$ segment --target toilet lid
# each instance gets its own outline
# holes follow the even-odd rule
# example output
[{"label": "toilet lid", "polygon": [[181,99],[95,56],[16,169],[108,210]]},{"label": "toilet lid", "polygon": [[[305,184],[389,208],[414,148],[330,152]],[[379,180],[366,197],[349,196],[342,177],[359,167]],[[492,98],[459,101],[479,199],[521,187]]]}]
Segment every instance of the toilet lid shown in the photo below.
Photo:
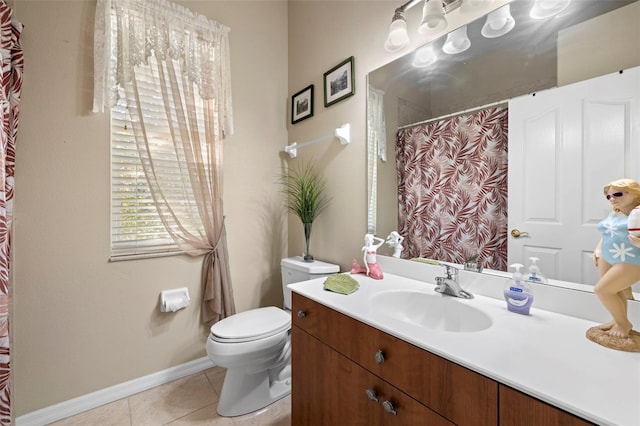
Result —
[{"label": "toilet lid", "polygon": [[291,320],[290,314],[281,309],[271,306],[272,307],[258,308],[233,315],[222,320],[214,324],[211,328],[211,334],[218,339],[223,339],[235,342],[254,340],[270,336],[277,333],[284,331],[290,328]]}]

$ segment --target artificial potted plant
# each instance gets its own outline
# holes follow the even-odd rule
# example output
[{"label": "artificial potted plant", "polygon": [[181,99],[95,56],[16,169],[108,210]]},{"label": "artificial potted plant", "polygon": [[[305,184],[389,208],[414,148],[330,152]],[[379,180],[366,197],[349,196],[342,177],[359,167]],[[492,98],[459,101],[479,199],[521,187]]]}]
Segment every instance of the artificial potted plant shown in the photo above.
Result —
[{"label": "artificial potted plant", "polygon": [[314,259],[310,252],[310,238],[313,221],[317,218],[319,214],[327,208],[330,202],[330,198],[326,195],[326,182],[317,172],[311,163],[301,163],[299,166],[290,168],[287,173],[282,176],[282,182],[286,199],[287,208],[300,219],[304,227],[305,243],[304,261],[313,263]]}]

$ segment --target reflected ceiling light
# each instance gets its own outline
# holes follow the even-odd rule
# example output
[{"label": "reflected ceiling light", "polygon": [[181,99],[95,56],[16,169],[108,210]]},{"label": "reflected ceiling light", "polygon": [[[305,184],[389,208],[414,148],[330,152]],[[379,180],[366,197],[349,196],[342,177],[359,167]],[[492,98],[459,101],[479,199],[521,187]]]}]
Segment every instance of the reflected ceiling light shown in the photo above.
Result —
[{"label": "reflected ceiling light", "polygon": [[460,8],[460,13],[464,14],[475,11],[477,9],[482,6],[487,6],[491,4],[495,0],[462,0]]},{"label": "reflected ceiling light", "polygon": [[470,47],[471,43],[468,37],[467,32],[467,27],[466,25],[453,31],[448,34],[445,42],[442,48],[443,51],[448,54],[457,54],[466,51]]},{"label": "reflected ceiling light", "polygon": [[481,31],[482,35],[487,38],[494,38],[502,36],[506,34],[513,29],[515,25],[515,21],[510,13],[510,5],[508,4],[488,14],[487,19]]},{"label": "reflected ceiling light", "polygon": [[553,16],[558,14],[564,10],[569,6],[571,0],[536,0],[530,12],[530,17],[534,19],[545,19]]},{"label": "reflected ceiling light", "polygon": [[395,52],[401,50],[409,44],[409,38],[407,30],[407,25],[403,10],[399,8],[395,11],[394,16],[390,25],[388,37],[385,43],[385,49],[390,52]]},{"label": "reflected ceiling light", "polygon": [[432,45],[429,44],[424,46],[417,49],[414,55],[413,66],[418,68],[422,68],[427,67],[435,63],[438,59],[436,55]]},{"label": "reflected ceiling light", "polygon": [[445,17],[445,13],[444,6],[441,0],[425,0],[423,11],[423,19],[417,31],[421,34],[425,34],[434,33],[444,29],[447,25],[447,21]]}]

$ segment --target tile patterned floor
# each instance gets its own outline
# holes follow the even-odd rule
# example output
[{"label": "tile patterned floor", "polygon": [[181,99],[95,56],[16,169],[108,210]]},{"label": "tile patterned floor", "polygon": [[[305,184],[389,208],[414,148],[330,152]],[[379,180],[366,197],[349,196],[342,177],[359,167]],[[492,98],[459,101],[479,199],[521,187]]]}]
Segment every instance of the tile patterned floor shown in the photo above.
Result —
[{"label": "tile patterned floor", "polygon": [[53,426],[161,426],[165,425],[176,426],[191,426],[196,425],[219,426],[290,426],[290,395],[263,409],[243,416],[231,418],[221,417],[215,412],[226,370],[218,366],[209,369],[131,396],[51,424]]}]

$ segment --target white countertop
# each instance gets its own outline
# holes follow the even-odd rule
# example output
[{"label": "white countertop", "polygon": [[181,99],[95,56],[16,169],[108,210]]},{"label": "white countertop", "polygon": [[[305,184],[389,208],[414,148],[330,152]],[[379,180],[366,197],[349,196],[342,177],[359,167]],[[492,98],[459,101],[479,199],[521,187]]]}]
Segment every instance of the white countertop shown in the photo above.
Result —
[{"label": "white countertop", "polygon": [[538,309],[533,305],[530,317],[508,312],[505,302],[476,294],[473,300],[459,300],[480,309],[492,318],[492,326],[485,330],[465,333],[432,330],[392,318],[381,312],[373,312],[369,299],[380,291],[397,290],[415,290],[438,295],[431,284],[386,273],[383,280],[375,280],[363,275],[352,275],[360,284],[360,288],[349,296],[323,290],[324,278],[292,284],[288,286],[295,292],[410,343],[553,405],[598,424],[622,426],[640,426],[640,353],[630,353],[605,348],[588,340],[584,334],[595,322]]}]

